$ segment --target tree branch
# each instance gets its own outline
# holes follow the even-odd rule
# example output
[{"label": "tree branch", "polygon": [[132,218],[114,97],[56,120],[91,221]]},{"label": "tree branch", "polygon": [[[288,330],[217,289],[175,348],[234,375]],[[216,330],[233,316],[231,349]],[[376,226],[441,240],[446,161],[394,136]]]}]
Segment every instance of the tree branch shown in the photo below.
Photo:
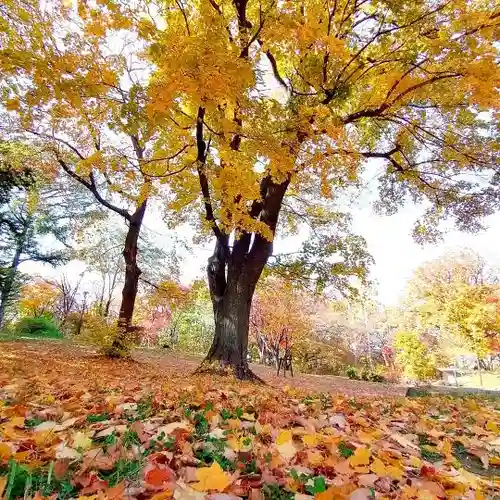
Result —
[{"label": "tree branch", "polygon": [[90,181],[88,181],[84,178],[74,172],[61,157],[57,157],[58,162],[66,173],[72,178],[81,184],[92,193],[96,200],[102,205],[112,211],[116,213],[130,222],[132,217],[130,213],[126,210],[116,206],[106,200],[102,196],[99,192],[95,180],[94,175],[91,173],[89,177]]},{"label": "tree branch", "polygon": [[200,187],[203,198],[206,214],[205,218],[209,222],[216,237],[221,243],[224,239],[224,236],[221,231],[216,222],[211,201],[208,179],[204,170],[207,156],[207,151],[206,144],[203,137],[203,125],[205,113],[205,108],[199,106],[196,127],[196,141],[198,154],[197,155],[197,169],[200,185]]}]

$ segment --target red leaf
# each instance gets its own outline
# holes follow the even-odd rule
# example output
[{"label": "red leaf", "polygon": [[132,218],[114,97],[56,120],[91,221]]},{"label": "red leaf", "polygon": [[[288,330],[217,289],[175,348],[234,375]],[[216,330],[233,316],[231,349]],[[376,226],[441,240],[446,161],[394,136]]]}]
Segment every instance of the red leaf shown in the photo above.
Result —
[{"label": "red leaf", "polygon": [[435,467],[431,466],[423,465],[420,471],[420,476],[423,477],[431,477],[435,475],[436,474],[436,470]]}]

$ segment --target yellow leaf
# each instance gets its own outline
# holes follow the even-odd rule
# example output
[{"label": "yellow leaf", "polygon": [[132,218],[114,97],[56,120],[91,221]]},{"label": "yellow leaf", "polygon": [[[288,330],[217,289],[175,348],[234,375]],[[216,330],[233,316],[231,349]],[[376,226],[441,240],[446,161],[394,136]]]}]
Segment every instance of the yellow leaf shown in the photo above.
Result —
[{"label": "yellow leaf", "polygon": [[281,445],[292,440],[292,434],[291,430],[281,430],[275,441],[277,445]]},{"label": "yellow leaf", "polygon": [[24,427],[25,420],[24,417],[15,417],[11,419],[10,424],[14,427]]},{"label": "yellow leaf", "polygon": [[308,451],[307,454],[307,459],[308,463],[312,466],[316,466],[324,463],[325,461],[324,457],[323,456],[320,452],[316,451]]},{"label": "yellow leaf", "polygon": [[306,447],[315,447],[318,443],[318,439],[317,435],[313,434],[308,434],[301,437]]},{"label": "yellow leaf", "polygon": [[478,489],[476,489],[475,494],[475,500],[485,500],[485,497],[483,493]]},{"label": "yellow leaf", "polygon": [[378,475],[378,476],[383,477],[387,476],[387,469],[385,465],[379,458],[375,458],[372,464],[371,465],[371,471]]},{"label": "yellow leaf", "polygon": [[415,456],[411,456],[408,463],[411,467],[420,468],[422,467],[422,460]]},{"label": "yellow leaf", "polygon": [[397,480],[401,480],[403,477],[403,470],[393,465],[391,465],[387,467],[387,475],[393,479]]},{"label": "yellow leaf", "polygon": [[0,479],[0,499],[2,496],[4,491],[7,484],[7,476],[1,476]]},{"label": "yellow leaf", "polygon": [[81,448],[85,450],[91,448],[92,444],[92,440],[89,436],[82,432],[78,432],[74,435],[73,440],[73,448],[77,449]]},{"label": "yellow leaf", "polygon": [[292,441],[291,440],[286,442],[283,444],[275,446],[278,450],[281,456],[287,460],[291,460],[295,455],[297,451],[297,450]]},{"label": "yellow leaf", "polygon": [[205,467],[197,469],[196,476],[199,482],[191,485],[192,488],[198,491],[208,491],[212,490],[219,491],[223,491],[232,483],[231,476],[224,471],[218,463],[214,461],[210,467]]},{"label": "yellow leaf", "polygon": [[497,423],[493,421],[489,421],[486,426],[487,429],[497,434],[500,434],[500,428]]},{"label": "yellow leaf", "polygon": [[5,102],[5,106],[8,111],[17,111],[20,107],[20,103],[18,99],[9,99]]},{"label": "yellow leaf", "polygon": [[250,421],[255,421],[255,416],[252,414],[247,413],[243,413],[241,416],[242,421],[243,420]]},{"label": "yellow leaf", "polygon": [[9,445],[6,443],[1,442],[0,445],[0,461],[8,458],[12,455],[12,451]]},{"label": "yellow leaf", "polygon": [[356,449],[354,454],[349,458],[349,462],[352,467],[364,465],[369,465],[371,453],[369,449],[365,447],[361,447]]},{"label": "yellow leaf", "polygon": [[367,444],[372,442],[378,438],[371,433],[368,433],[360,429],[357,433],[358,439],[363,443]]}]

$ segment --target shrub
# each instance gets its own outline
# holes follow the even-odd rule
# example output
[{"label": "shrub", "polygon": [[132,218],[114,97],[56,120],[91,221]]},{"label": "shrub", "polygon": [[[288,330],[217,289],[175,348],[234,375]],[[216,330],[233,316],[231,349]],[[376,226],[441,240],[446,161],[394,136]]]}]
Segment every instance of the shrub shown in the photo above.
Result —
[{"label": "shrub", "polygon": [[91,312],[89,312],[84,315],[82,329],[80,335],[74,337],[75,339],[85,343],[96,345],[100,347],[105,351],[110,348],[114,339],[118,332],[118,329],[116,325],[116,320],[106,318],[98,314]]},{"label": "shrub", "polygon": [[15,331],[17,335],[24,336],[30,336],[44,338],[63,338],[63,334],[58,329],[51,319],[41,316],[43,317],[28,317],[22,318],[16,326]]},{"label": "shrub", "polygon": [[362,368],[359,373],[355,366],[351,366],[346,370],[346,374],[348,378],[356,380],[360,380],[374,382],[385,382],[385,377],[379,371],[375,370],[371,370],[367,368]]},{"label": "shrub", "polygon": [[409,379],[418,381],[422,381],[432,379],[436,374],[436,357],[426,344],[421,339],[417,332],[407,331],[401,331],[396,334],[395,339],[395,346],[397,350],[396,359],[397,364],[402,368],[405,376]]},{"label": "shrub", "polygon": [[334,346],[327,343],[306,338],[296,341],[292,347],[293,363],[294,369],[304,373],[311,373],[319,375],[340,375],[344,373],[346,365],[350,363],[349,354],[341,346]]}]

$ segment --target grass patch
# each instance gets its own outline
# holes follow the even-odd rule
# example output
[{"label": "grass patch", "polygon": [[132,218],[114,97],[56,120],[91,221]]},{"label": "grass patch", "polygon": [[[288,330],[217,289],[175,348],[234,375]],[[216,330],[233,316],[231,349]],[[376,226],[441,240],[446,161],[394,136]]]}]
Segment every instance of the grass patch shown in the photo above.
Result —
[{"label": "grass patch", "polygon": [[119,459],[116,463],[114,468],[110,471],[100,471],[99,475],[102,479],[107,480],[110,487],[114,486],[125,480],[133,481],[137,480],[142,466],[141,462],[138,460],[131,460]]}]

